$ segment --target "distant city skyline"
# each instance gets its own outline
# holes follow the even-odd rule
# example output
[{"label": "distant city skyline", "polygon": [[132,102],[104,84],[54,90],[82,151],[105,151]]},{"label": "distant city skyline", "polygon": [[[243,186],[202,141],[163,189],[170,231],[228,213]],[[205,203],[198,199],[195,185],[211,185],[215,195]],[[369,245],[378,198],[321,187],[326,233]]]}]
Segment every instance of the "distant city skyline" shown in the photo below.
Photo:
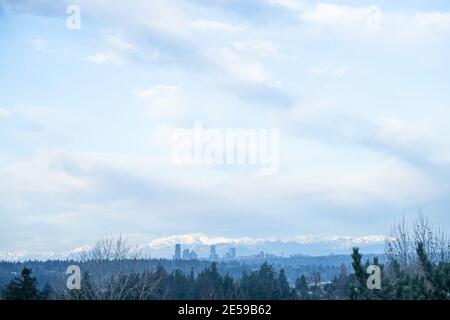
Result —
[{"label": "distant city skyline", "polygon": [[[196,259],[213,261],[220,260],[230,261],[239,258],[247,258],[259,256],[263,253],[269,256],[284,256],[297,255],[322,256],[332,254],[349,254],[354,246],[358,246],[363,252],[374,254],[381,254],[384,250],[386,237],[382,235],[376,235],[361,237],[339,236],[327,237],[307,236],[260,238],[234,238],[210,237],[204,234],[198,233],[159,238],[146,243],[129,243],[125,235],[121,236],[133,250],[133,253],[144,258],[160,258],[176,260],[189,260]],[[20,261],[29,259],[33,260],[60,259],[77,259],[81,253],[89,251],[96,244],[92,243],[61,251],[30,252],[26,251],[6,251],[0,250],[0,260]],[[212,245],[217,256],[212,257]]]}]

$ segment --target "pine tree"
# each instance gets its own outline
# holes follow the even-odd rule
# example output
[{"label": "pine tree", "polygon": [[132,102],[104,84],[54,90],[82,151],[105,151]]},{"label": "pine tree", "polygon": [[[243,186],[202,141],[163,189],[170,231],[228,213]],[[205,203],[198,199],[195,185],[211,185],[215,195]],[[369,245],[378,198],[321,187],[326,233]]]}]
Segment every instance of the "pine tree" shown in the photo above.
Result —
[{"label": "pine tree", "polygon": [[345,264],[341,264],[339,277],[337,278],[336,283],[336,298],[341,299],[342,299],[346,298],[347,290],[349,282],[347,272],[347,268]]},{"label": "pine tree", "polygon": [[193,298],[201,300],[212,300],[223,299],[224,295],[223,288],[223,280],[220,274],[217,269],[217,263],[213,262],[210,266],[206,268],[201,272],[199,273],[195,282],[193,293]]},{"label": "pine tree", "polygon": [[292,291],[289,285],[284,269],[280,269],[277,280],[278,292],[278,297],[276,298],[283,300],[287,300],[292,298]]},{"label": "pine tree", "polygon": [[31,277],[32,269],[24,267],[21,273],[21,276],[14,279],[10,282],[6,288],[5,293],[5,300],[37,300],[39,296],[38,297],[37,281],[35,277]]},{"label": "pine tree", "polygon": [[266,262],[264,262],[258,271],[253,272],[248,275],[244,273],[241,279],[241,289],[240,291],[242,299],[257,300],[277,299],[279,295],[278,285],[277,281],[275,277],[275,273],[270,265]]},{"label": "pine tree", "polygon": [[362,260],[362,256],[359,252],[359,248],[355,247],[351,256],[352,258],[352,265],[354,272],[354,277],[351,278],[351,282],[349,286],[349,295],[350,299],[355,300],[367,299],[368,294],[368,290],[366,286],[366,280],[367,282],[366,274],[363,267],[361,262]]},{"label": "pine tree", "polygon": [[295,289],[298,295],[298,298],[301,300],[305,300],[309,299],[308,286],[306,278],[303,274],[302,276],[297,278],[295,282]]},{"label": "pine tree", "polygon": [[193,299],[194,295],[195,276],[195,275],[193,267],[191,267],[189,275],[187,278],[187,287],[188,285],[187,299]]},{"label": "pine tree", "polygon": [[166,297],[167,289],[170,282],[170,280],[166,270],[160,264],[156,270],[151,276],[150,279],[150,283],[151,283],[155,284],[153,289],[152,287],[153,294],[153,298],[158,300],[161,299],[165,299]]},{"label": "pine tree", "polygon": [[170,276],[170,283],[167,294],[167,299],[170,300],[184,300],[188,298],[189,288],[188,278],[179,270],[175,270]]},{"label": "pine tree", "polygon": [[227,299],[232,300],[237,298],[236,286],[234,282],[234,279],[228,274],[226,274],[223,279],[223,285],[224,299]]},{"label": "pine tree", "polygon": [[323,292],[321,286],[320,287],[321,281],[321,276],[320,272],[314,272],[311,276],[311,281],[313,285],[311,287],[311,298],[314,300],[318,300],[323,298]]},{"label": "pine tree", "polygon": [[53,292],[53,290],[49,283],[47,282],[44,286],[42,290],[39,292],[38,299],[41,300],[50,300]]}]

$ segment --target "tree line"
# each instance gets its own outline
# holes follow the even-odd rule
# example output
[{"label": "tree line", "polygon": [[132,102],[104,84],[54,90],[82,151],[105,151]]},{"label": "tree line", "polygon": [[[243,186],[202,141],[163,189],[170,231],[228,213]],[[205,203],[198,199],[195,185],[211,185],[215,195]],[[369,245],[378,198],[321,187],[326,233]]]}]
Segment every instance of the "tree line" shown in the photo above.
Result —
[{"label": "tree line", "polygon": [[[55,299],[88,300],[212,300],[220,299],[229,300],[318,300],[322,299],[345,300],[365,300],[370,299],[399,300],[450,299],[450,246],[449,237],[440,229],[436,229],[424,216],[420,215],[410,228],[404,221],[394,226],[386,242],[387,261],[382,264],[376,257],[363,263],[363,257],[358,248],[353,248],[352,259],[352,269],[350,273],[344,263],[341,267],[339,274],[330,281],[323,282],[319,271],[308,276],[301,274],[293,282],[289,282],[283,269],[277,271],[266,261],[256,271],[244,271],[238,280],[228,274],[222,275],[214,262],[195,275],[193,268],[189,273],[178,270],[168,272],[164,267],[160,266],[154,270],[138,272],[121,269],[123,259],[130,259],[129,250],[121,239],[114,241],[105,241],[97,244],[95,249],[83,258],[90,267],[82,276],[80,290],[68,290],[64,287],[53,287],[47,282],[40,291],[30,268],[24,268],[21,274],[0,290],[0,299],[15,300],[42,300]],[[366,272],[369,265],[378,266],[381,271],[381,289],[369,289],[367,284],[370,275]]]}]

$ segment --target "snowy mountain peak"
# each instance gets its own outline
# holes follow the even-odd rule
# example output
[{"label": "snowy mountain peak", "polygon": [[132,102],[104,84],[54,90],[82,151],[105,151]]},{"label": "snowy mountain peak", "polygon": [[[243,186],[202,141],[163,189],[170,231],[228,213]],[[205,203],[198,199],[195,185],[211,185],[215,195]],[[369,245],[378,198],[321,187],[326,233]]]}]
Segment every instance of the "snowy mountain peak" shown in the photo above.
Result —
[{"label": "snowy mountain peak", "polygon": [[250,237],[231,238],[221,237],[210,237],[202,233],[191,233],[189,234],[177,235],[155,239],[142,247],[158,248],[168,246],[172,246],[178,243],[188,245],[210,245],[214,244],[218,245],[223,244],[253,244],[269,242],[283,242],[285,243],[290,242],[302,244],[308,243],[327,242],[345,242],[357,244],[360,243],[370,243],[385,242],[385,236],[379,235],[372,235],[360,237],[344,236],[318,237],[320,236],[305,235],[289,237],[250,238]]},{"label": "snowy mountain peak", "polygon": [[[188,234],[176,235],[154,239],[148,243],[139,247],[140,251],[146,256],[170,258],[173,256],[175,244],[180,244],[184,247],[196,251],[200,257],[209,257],[209,245],[216,245],[218,254],[223,255],[231,248],[235,248],[240,256],[257,254],[262,251],[278,255],[283,254],[327,255],[331,253],[338,254],[347,254],[351,252],[352,247],[358,246],[366,253],[379,253],[383,252],[386,237],[381,235],[371,235],[359,237],[345,236],[334,236],[324,237],[309,235],[303,235],[287,237],[274,237],[262,238],[238,237],[234,238],[220,237],[211,237],[202,233],[190,233]],[[57,253],[51,252],[32,253],[24,251],[8,252],[0,252],[0,261],[50,260],[76,260],[83,252],[87,252],[93,248],[89,245],[83,245],[74,249]]]}]

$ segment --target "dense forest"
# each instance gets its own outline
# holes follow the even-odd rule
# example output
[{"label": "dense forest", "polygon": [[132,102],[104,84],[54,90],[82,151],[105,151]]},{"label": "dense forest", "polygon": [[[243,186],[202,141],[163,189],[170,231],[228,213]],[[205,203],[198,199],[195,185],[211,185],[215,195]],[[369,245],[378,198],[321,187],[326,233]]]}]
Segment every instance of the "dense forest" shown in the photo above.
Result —
[{"label": "dense forest", "polygon": [[[237,277],[219,271],[217,262],[206,264],[201,271],[195,272],[193,267],[188,271],[177,269],[169,271],[162,265],[150,270],[139,270],[136,266],[143,261],[130,257],[129,249],[122,240],[103,240],[90,252],[80,259],[84,270],[80,289],[68,290],[65,282],[48,280],[40,285],[31,268],[24,267],[20,273],[0,289],[0,298],[8,300],[36,300],[59,299],[84,300],[149,300],[196,299],[200,300],[223,299],[267,299],[306,300],[331,299],[337,300],[350,299],[356,300],[375,299],[401,300],[406,299],[450,299],[450,276],[449,241],[442,229],[434,228],[424,216],[419,216],[411,228],[404,222],[395,225],[386,243],[386,259],[382,263],[376,256],[366,260],[356,247],[351,255],[351,269],[344,263],[340,265],[339,272],[329,281],[323,281],[321,272],[317,271],[307,274],[298,274],[295,279],[289,280],[284,269],[277,269],[267,262],[262,263],[257,270],[249,271],[245,270]],[[380,288],[370,289],[367,283],[371,274],[367,272],[369,266],[377,266],[381,271]]]},{"label": "dense forest", "polygon": [[[265,261],[272,266],[274,270],[278,272],[283,269],[290,284],[293,284],[298,276],[304,274],[307,278],[311,278],[315,273],[320,272],[322,282],[329,282],[336,276],[340,274],[342,268],[351,269],[351,255],[310,256],[300,255],[286,257],[279,257],[273,256],[267,258],[226,260],[218,260],[216,266],[219,273],[223,276],[227,274],[237,280],[241,278],[244,273],[248,274],[259,269],[259,268]],[[35,277],[39,278],[38,287],[41,290],[45,283],[49,283],[53,286],[60,282],[64,282],[67,277],[66,270],[68,266],[76,264],[80,266],[81,270],[87,270],[92,269],[93,261],[53,260],[45,261],[0,262],[0,286],[4,286],[12,280],[15,276],[19,275],[24,267],[31,268]],[[204,260],[144,259],[140,258],[135,260],[127,259],[118,262],[116,261],[110,263],[118,265],[116,267],[126,273],[130,272],[141,273],[148,271],[153,271],[162,266],[169,273],[177,270],[188,275],[192,270],[196,276],[212,263],[208,260]],[[365,255],[365,259],[373,259],[376,255]],[[378,256],[382,262],[386,259],[384,255]]]}]

